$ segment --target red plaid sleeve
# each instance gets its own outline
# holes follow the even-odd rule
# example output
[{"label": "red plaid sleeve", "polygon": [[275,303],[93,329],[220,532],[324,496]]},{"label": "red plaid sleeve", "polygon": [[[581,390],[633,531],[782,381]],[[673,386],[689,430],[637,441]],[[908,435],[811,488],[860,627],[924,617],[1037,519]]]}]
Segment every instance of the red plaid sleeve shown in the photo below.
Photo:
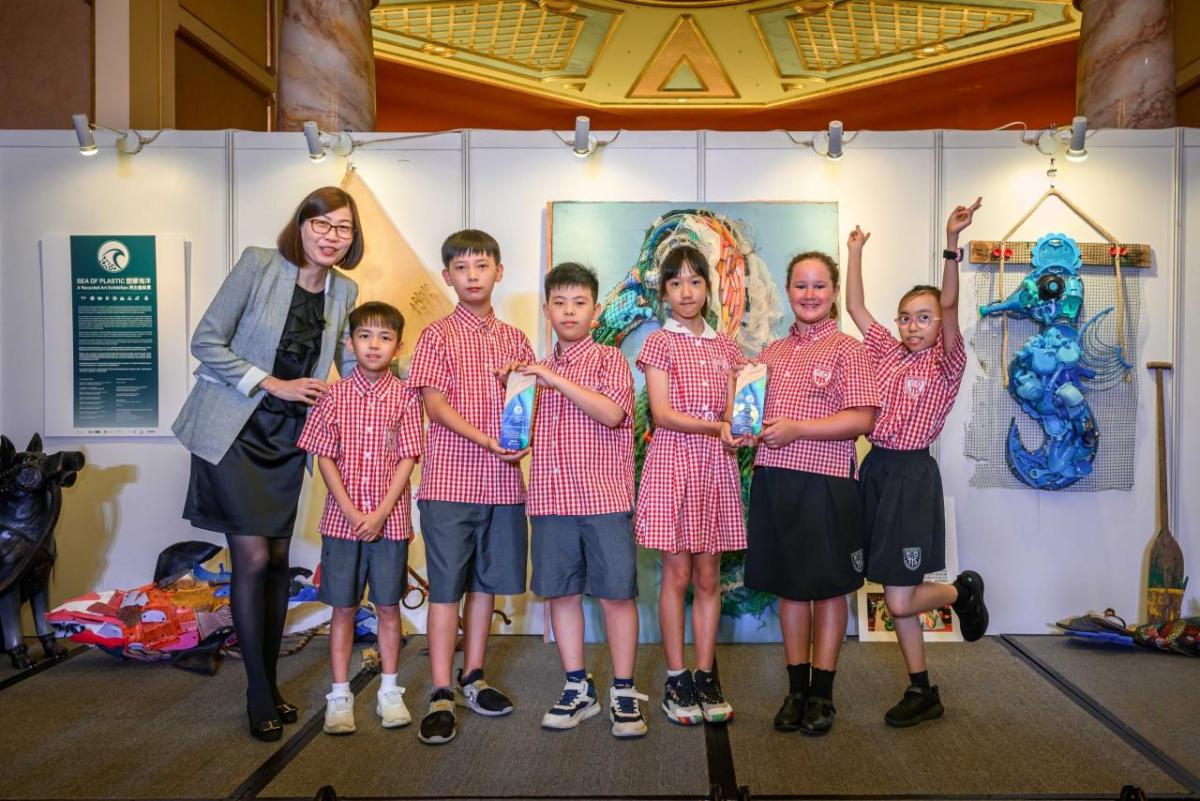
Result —
[{"label": "red plaid sleeve", "polygon": [[536,356],[526,335],[522,332],[519,333],[520,340],[518,361],[526,364],[536,362]]},{"label": "red plaid sleeve", "polygon": [[315,455],[336,459],[340,454],[340,436],[338,431],[336,406],[332,392],[327,392],[310,412],[297,445],[298,447]]},{"label": "red plaid sleeve", "polygon": [[671,358],[668,339],[669,335],[661,331],[655,331],[644,342],[636,360],[636,366],[645,373],[646,367],[652,367],[669,372],[671,364]]},{"label": "red plaid sleeve", "polygon": [[421,334],[415,348],[407,382],[410,387],[416,390],[426,387],[434,388],[449,396],[453,388],[453,373],[449,360],[442,331],[435,325],[426,328]]},{"label": "red plaid sleeve", "polygon": [[871,358],[876,362],[881,362],[899,347],[903,347],[902,343],[891,334],[889,330],[874,320],[869,327],[864,337],[864,343]]},{"label": "red plaid sleeve", "polygon": [[722,344],[724,345],[729,362],[734,373],[741,370],[748,362],[748,361],[741,349],[730,337],[722,336]]},{"label": "red plaid sleeve", "polygon": [[843,384],[842,409],[861,407],[879,407],[881,403],[868,351],[864,344],[847,337],[851,341],[842,353]]},{"label": "red plaid sleeve", "polygon": [[404,391],[406,395],[405,404],[397,425],[396,449],[399,459],[419,459],[424,451],[424,435],[422,407],[418,391],[407,387]]},{"label": "red plaid sleeve", "polygon": [[947,354],[942,344],[936,345],[943,350],[938,356],[936,363],[939,370],[947,384],[956,387],[962,379],[965,369],[966,359],[964,338],[959,331],[956,342]]},{"label": "red plaid sleeve", "polygon": [[604,371],[596,391],[613,401],[625,412],[628,420],[632,421],[634,413],[633,390],[634,386],[632,374],[624,355],[619,349],[605,346]]}]

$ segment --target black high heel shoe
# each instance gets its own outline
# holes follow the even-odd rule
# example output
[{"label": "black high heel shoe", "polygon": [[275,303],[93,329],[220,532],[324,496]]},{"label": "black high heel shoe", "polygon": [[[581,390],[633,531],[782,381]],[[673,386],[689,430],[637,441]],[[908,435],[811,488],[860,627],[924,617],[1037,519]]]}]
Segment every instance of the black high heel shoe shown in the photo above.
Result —
[{"label": "black high heel shoe", "polygon": [[255,721],[253,716],[248,709],[249,728],[250,734],[257,739],[266,742],[276,742],[281,740],[283,731],[281,720],[273,718],[263,721]]},{"label": "black high heel shoe", "polygon": [[298,707],[286,702],[282,702],[276,705],[276,709],[280,720],[285,724],[292,724],[298,722]]}]

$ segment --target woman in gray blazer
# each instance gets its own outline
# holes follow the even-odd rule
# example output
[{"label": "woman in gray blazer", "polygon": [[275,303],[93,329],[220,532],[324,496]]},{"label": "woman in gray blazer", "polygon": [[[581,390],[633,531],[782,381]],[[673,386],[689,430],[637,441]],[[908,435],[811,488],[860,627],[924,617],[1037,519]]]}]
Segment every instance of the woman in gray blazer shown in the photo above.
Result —
[{"label": "woman in gray blazer", "polygon": [[306,196],[278,237],[277,249],[247,248],[216,294],[192,337],[191,352],[200,361],[194,386],[172,429],[192,455],[189,485],[183,515],[193,526],[226,534],[232,567],[231,610],[247,676],[247,708],[252,736],[269,741],[281,739],[283,723],[298,720],[298,710],[283,699],[276,684],[276,670],[289,594],[289,549],[307,456],[296,446],[309,409],[327,389],[325,379],[335,357],[343,377],[354,368],[353,352],[346,349],[348,316],[357,298],[357,284],[333,268],[353,269],[361,258],[364,246],[354,199],[338,187],[323,187]]}]

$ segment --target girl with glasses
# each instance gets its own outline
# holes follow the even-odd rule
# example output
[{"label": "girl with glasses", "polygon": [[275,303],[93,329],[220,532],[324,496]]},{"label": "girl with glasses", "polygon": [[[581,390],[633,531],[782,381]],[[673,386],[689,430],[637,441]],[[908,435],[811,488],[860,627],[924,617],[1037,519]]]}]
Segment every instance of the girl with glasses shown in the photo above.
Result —
[{"label": "girl with glasses", "polygon": [[981,197],[969,206],[956,206],[947,221],[942,288],[917,285],[900,299],[895,337],[868,312],[863,301],[862,250],[870,235],[857,226],[848,238],[847,310],[864,337],[882,405],[869,437],[872,447],[860,470],[859,483],[864,519],[865,572],[867,579],[884,585],[884,596],[909,674],[909,685],[901,700],[884,715],[885,723],[897,727],[911,726],[943,715],[938,688],[929,684],[920,614],[951,605],[958,614],[964,640],[975,641],[984,635],[988,621],[982,578],[975,571],[965,571],[951,584],[925,582],[924,575],[945,569],[944,502],[939,468],[928,447],[941,430],[958,394],[966,363],[965,348],[958,321],[958,264],[963,255],[957,241],[981,204]]}]

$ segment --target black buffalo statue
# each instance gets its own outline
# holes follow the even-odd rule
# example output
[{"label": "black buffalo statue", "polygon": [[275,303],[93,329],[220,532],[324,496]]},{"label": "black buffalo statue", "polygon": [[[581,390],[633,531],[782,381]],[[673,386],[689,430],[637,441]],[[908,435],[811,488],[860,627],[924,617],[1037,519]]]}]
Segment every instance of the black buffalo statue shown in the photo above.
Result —
[{"label": "black buffalo statue", "polygon": [[66,652],[56,641],[53,630],[47,622],[49,578],[57,553],[54,532],[62,507],[62,488],[72,486],[85,461],[82,453],[74,451],[45,454],[40,436],[35,433],[24,452],[18,453],[8,437],[0,437],[0,631],[3,637],[3,645],[15,668],[24,669],[34,665],[21,638],[20,607],[25,600],[30,603],[36,630],[46,658],[60,657]]}]

